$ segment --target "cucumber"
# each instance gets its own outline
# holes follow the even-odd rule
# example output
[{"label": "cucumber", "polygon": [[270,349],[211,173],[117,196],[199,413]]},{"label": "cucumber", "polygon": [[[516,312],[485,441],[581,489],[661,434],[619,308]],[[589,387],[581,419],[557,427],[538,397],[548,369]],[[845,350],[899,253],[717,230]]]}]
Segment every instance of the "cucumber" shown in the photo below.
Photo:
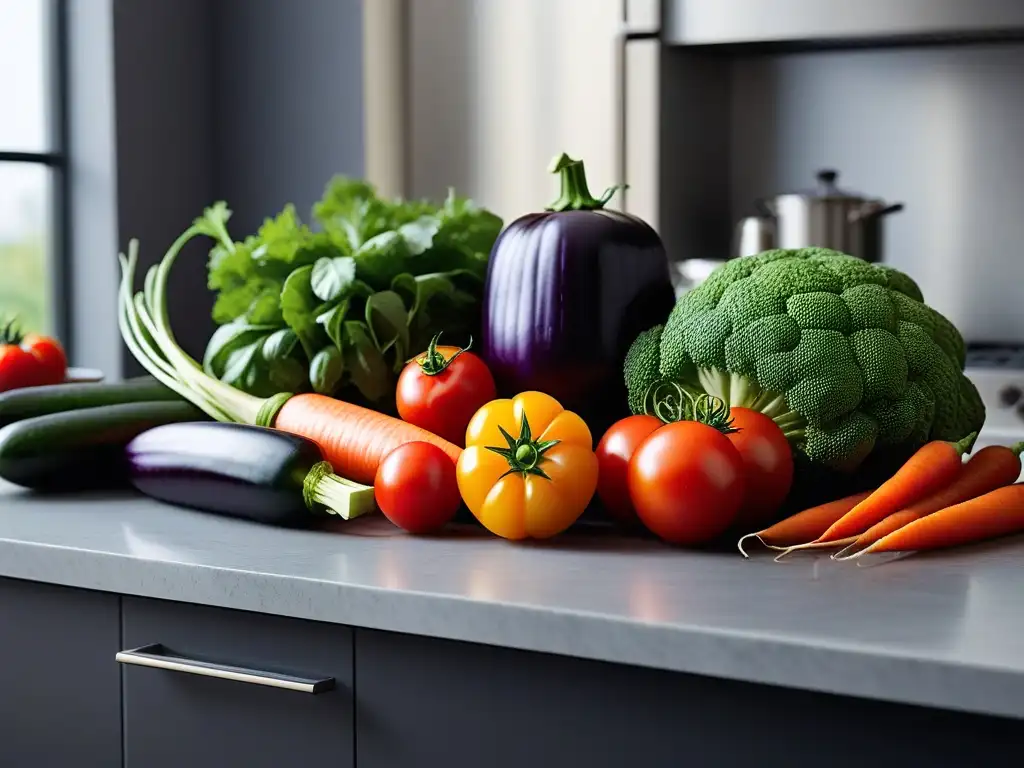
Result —
[{"label": "cucumber", "polygon": [[0,479],[35,490],[62,492],[92,489],[129,487],[130,483],[129,465],[125,455],[125,447],[133,439],[150,428],[171,423],[206,420],[206,416],[189,402],[179,401],[125,403],[49,414],[18,421],[0,429]]},{"label": "cucumber", "polygon": [[87,408],[137,402],[182,401],[180,396],[149,375],[117,383],[70,383],[17,389],[0,394],[0,427],[23,419]]}]

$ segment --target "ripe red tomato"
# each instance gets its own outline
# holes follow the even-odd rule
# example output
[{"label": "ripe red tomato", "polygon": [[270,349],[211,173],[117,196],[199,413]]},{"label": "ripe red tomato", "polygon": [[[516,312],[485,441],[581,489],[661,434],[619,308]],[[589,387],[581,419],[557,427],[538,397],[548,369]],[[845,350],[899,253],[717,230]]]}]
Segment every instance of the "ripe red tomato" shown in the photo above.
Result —
[{"label": "ripe red tomato", "polygon": [[38,361],[28,352],[18,345],[12,344],[1,344],[0,349],[0,392],[26,387],[37,386],[43,383]]},{"label": "ripe red tomato", "polygon": [[599,468],[597,493],[609,515],[617,521],[626,525],[638,522],[635,510],[629,495],[628,478],[629,462],[637,447],[653,432],[664,425],[662,421],[651,415],[634,415],[622,419],[611,426],[600,440],[596,450]]},{"label": "ripe red tomato", "polygon": [[737,449],[743,461],[746,484],[745,497],[733,525],[745,533],[758,530],[771,521],[783,503],[792,485],[794,470],[793,454],[788,441],[782,431],[771,418],[757,411],[735,406],[731,409],[732,427],[739,430],[726,436]]},{"label": "ripe red tomato", "polygon": [[60,344],[54,339],[34,334],[24,336],[14,319],[0,326],[0,392],[11,389],[61,383],[66,378],[67,362],[65,354]]},{"label": "ripe red tomato", "polygon": [[383,514],[395,525],[411,533],[420,534],[437,531],[453,518],[459,508],[461,501],[457,480],[455,463],[442,449],[432,444],[417,441],[403,444],[389,453],[379,465],[374,482],[375,499]]},{"label": "ripe red tomato", "polygon": [[476,355],[458,347],[437,347],[439,334],[432,339],[426,353],[406,365],[398,379],[396,396],[398,410],[402,419],[427,430],[461,447],[465,446],[466,430],[472,417],[482,406],[496,398],[496,388],[492,374],[484,362]]},{"label": "ripe red tomato", "polygon": [[667,542],[684,545],[699,545],[709,542],[725,532],[734,520],[744,497],[744,465],[739,453],[726,436],[716,429],[697,422],[679,421],[661,427],[648,436],[636,450],[630,462],[628,477],[630,496],[637,514],[646,527]]},{"label": "ripe red tomato", "polygon": [[29,334],[21,341],[21,346],[38,361],[38,365],[43,383],[48,384],[62,383],[65,379],[67,374],[67,358],[63,348],[56,339],[36,334]]}]

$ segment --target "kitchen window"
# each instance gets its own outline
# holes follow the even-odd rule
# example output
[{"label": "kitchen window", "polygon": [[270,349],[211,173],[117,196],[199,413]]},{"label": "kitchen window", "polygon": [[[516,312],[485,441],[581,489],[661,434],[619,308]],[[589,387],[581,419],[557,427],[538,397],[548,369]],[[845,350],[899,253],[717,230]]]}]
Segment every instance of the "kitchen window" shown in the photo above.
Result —
[{"label": "kitchen window", "polygon": [[0,193],[0,318],[17,317],[24,329],[55,333],[66,339],[68,328],[68,250],[65,59],[66,51],[66,0],[0,0]]}]

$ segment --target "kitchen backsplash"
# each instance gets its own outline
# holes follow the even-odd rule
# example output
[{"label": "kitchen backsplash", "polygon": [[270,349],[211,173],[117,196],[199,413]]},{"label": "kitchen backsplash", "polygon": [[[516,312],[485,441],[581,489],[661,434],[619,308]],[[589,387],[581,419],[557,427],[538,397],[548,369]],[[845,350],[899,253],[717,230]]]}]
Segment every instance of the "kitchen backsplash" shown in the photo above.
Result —
[{"label": "kitchen backsplash", "polygon": [[726,63],[731,67],[729,202],[733,221],[752,212],[752,202],[759,196],[812,187],[816,169],[838,168],[840,187],[907,204],[904,211],[886,219],[885,261],[915,276],[930,303],[951,318],[971,341],[1024,341],[1024,260],[1018,252],[1024,240],[1024,89],[1024,43],[979,47],[914,48],[741,57]]}]

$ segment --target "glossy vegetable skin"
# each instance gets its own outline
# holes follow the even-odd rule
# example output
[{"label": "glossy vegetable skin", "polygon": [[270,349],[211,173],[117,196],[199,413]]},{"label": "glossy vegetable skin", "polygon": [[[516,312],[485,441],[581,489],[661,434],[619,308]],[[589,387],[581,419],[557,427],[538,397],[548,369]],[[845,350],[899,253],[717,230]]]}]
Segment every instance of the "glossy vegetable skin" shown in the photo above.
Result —
[{"label": "glossy vegetable skin", "polygon": [[184,401],[181,397],[150,376],[116,383],[78,383],[58,384],[14,390],[0,394],[0,427],[27,418],[88,408],[137,402]]},{"label": "glossy vegetable skin", "polygon": [[607,430],[599,443],[595,452],[598,458],[599,470],[597,493],[607,514],[621,524],[631,525],[639,523],[632,501],[629,496],[628,475],[629,462],[638,447],[650,434],[664,425],[657,417],[643,414],[626,417],[618,421]]},{"label": "glossy vegetable skin", "polygon": [[31,489],[54,492],[127,487],[129,478],[124,449],[131,440],[146,430],[165,424],[201,419],[204,415],[188,402],[148,402],[103,406],[40,416],[19,421],[0,429],[0,478]]},{"label": "glossy vegetable skin", "polygon": [[866,499],[837,521],[819,537],[816,543],[827,543],[853,536],[858,536],[890,514],[924,499],[955,481],[963,470],[962,456],[969,452],[977,436],[976,432],[956,443],[941,441],[932,441],[923,446],[888,480]]},{"label": "glossy vegetable skin", "polygon": [[131,482],[142,493],[158,500],[204,511],[245,518],[267,524],[294,526],[307,524],[312,518],[311,511],[324,504],[347,519],[372,509],[372,489],[349,483],[333,475],[316,444],[304,438],[271,429],[229,423],[195,422],[158,427],[141,434],[128,445],[126,451],[131,470]]},{"label": "glossy vegetable skin", "polygon": [[787,497],[793,481],[794,465],[792,450],[784,433],[771,418],[757,411],[740,407],[732,407],[730,413],[733,431],[726,436],[737,449],[744,463],[745,489],[744,499],[733,525],[735,529],[745,532],[755,530],[773,519]]},{"label": "glossy vegetable skin", "polygon": [[458,446],[464,446],[467,426],[478,409],[496,397],[495,383],[490,371],[478,356],[463,348],[437,345],[439,334],[431,340],[426,352],[407,364],[398,379],[396,400],[399,414],[405,421],[427,430]]},{"label": "glossy vegetable skin", "polygon": [[454,517],[461,503],[455,464],[447,454],[435,445],[422,442],[411,442],[400,446],[386,456],[380,465],[374,484],[374,495],[381,512],[395,525],[410,533],[423,534],[436,532]]},{"label": "glossy vegetable skin", "polygon": [[744,497],[745,485],[743,460],[726,435],[714,427],[694,421],[676,421],[658,429],[639,445],[629,464],[629,487],[631,499],[638,516],[647,528],[667,542],[680,545],[703,545],[714,540],[727,530],[734,521]]},{"label": "glossy vegetable skin", "polygon": [[593,497],[597,485],[598,466],[589,429],[578,415],[565,409],[551,396],[538,392],[524,392],[511,399],[499,399],[487,404],[476,413],[467,430],[467,446],[457,464],[459,490],[466,505],[483,526],[495,534],[508,539],[547,538],[562,532],[575,522]]},{"label": "glossy vegetable skin", "polygon": [[865,491],[806,509],[762,530],[744,535],[738,542],[738,549],[745,558],[749,556],[744,548],[745,543],[753,539],[772,549],[784,549],[817,539],[822,534],[833,524],[870,495],[872,491]]},{"label": "glossy vegetable skin", "polygon": [[491,253],[483,306],[483,355],[497,382],[499,396],[532,390],[547,392],[569,409],[580,415],[600,435],[617,419],[628,415],[622,367],[628,347],[640,332],[665,319],[675,300],[664,246],[655,231],[641,219],[604,207],[615,188],[596,200],[588,190],[582,162],[561,155],[551,169],[561,177],[561,197],[544,212],[527,214],[510,224],[499,237]]},{"label": "glossy vegetable skin", "polygon": [[64,351],[59,342],[52,338],[37,334],[24,335],[13,320],[0,327],[0,392],[28,387],[32,387],[59,383],[65,380],[67,369],[67,361]]},{"label": "glossy vegetable skin", "polygon": [[856,540],[842,551],[831,556],[836,560],[845,559],[895,531],[912,522],[947,507],[965,502],[1016,481],[1021,473],[1020,453],[1024,448],[1024,443],[1019,443],[1011,448],[999,445],[987,446],[973,455],[953,482],[937,492],[906,508],[891,514],[856,538]]},{"label": "glossy vegetable skin", "polygon": [[999,488],[976,498],[946,508],[916,520],[889,534],[855,555],[851,559],[878,552],[905,552],[938,549],[979,542],[994,538],[1024,531],[1024,484],[1014,484]]}]

